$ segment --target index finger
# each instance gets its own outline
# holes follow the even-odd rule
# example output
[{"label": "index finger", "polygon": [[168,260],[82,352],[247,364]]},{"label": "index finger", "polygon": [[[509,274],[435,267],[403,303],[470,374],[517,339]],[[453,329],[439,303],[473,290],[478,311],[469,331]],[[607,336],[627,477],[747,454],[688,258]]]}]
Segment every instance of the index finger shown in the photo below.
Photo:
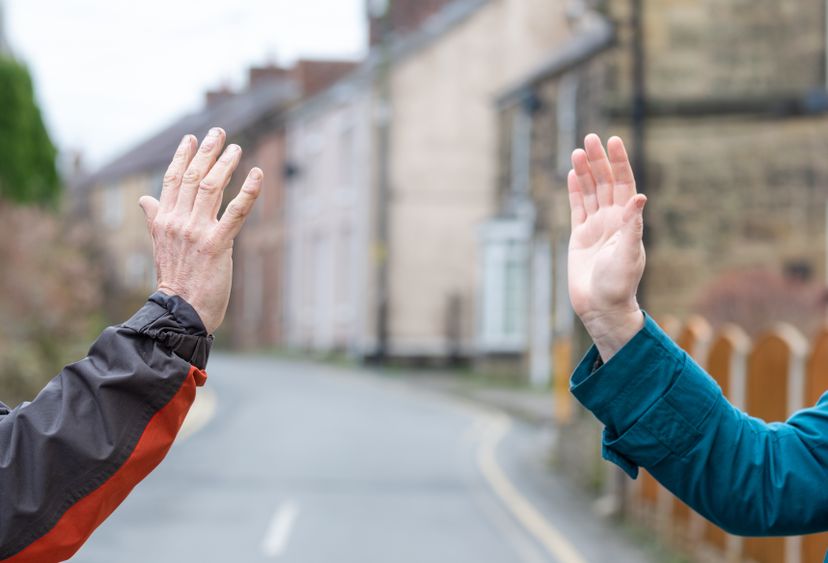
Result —
[{"label": "index finger", "polygon": [[160,211],[170,211],[175,205],[184,173],[194,156],[196,141],[194,136],[188,134],[183,137],[176,151],[172,161],[164,175],[162,185],[162,189],[160,197]]},{"label": "index finger", "polygon": [[242,227],[260,193],[263,179],[263,172],[258,168],[253,168],[248,175],[239,193],[228,205],[217,226],[216,234],[219,244],[230,246]]}]

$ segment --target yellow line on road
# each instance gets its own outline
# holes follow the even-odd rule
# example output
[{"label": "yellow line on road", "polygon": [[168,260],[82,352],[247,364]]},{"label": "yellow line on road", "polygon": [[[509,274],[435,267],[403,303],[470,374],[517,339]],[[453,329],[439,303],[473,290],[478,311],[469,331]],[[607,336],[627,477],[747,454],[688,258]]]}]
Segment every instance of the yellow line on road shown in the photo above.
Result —
[{"label": "yellow line on road", "polygon": [[522,495],[509,479],[498,463],[496,457],[496,448],[511,427],[511,421],[507,416],[500,414],[492,414],[477,452],[477,462],[482,474],[496,494],[512,514],[541,545],[560,563],[587,563],[575,547]]},{"label": "yellow line on road", "polygon": [[179,442],[183,441],[190,437],[202,429],[215,415],[217,408],[217,396],[214,390],[208,387],[203,387],[197,390],[196,398],[187,415],[176,439]]}]

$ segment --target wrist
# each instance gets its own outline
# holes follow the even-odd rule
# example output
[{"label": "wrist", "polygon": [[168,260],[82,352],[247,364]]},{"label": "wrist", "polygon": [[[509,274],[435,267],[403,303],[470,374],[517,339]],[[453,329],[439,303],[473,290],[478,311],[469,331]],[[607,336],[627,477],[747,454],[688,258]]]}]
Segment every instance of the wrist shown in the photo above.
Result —
[{"label": "wrist", "polygon": [[602,360],[606,363],[626,345],[644,327],[645,321],[644,314],[637,305],[631,309],[625,310],[582,315],[581,319],[586,329],[596,346],[601,356]]}]

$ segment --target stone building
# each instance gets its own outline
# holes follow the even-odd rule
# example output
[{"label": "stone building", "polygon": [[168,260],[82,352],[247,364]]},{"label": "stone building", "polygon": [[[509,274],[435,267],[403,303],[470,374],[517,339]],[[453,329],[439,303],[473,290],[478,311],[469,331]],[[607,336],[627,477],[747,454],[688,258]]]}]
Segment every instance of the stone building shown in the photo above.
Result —
[{"label": "stone building", "polygon": [[[826,203],[828,199],[828,166],[823,156],[828,139],[825,55],[824,2],[812,0],[794,6],[776,2],[731,0],[719,2],[649,0],[638,15],[630,11],[636,3],[620,0],[569,3],[571,41],[550,53],[547,60],[501,93],[498,99],[500,129],[499,204],[493,220],[514,219],[522,204],[530,233],[525,245],[535,245],[535,252],[523,251],[527,272],[540,265],[527,280],[550,279],[547,291],[541,283],[531,298],[549,302],[549,322],[535,321],[529,331],[552,335],[552,352],[544,358],[543,337],[534,337],[526,359],[541,380],[548,359],[554,372],[564,379],[586,343],[577,341],[577,326],[569,309],[566,285],[566,249],[570,230],[565,183],[570,154],[588,132],[623,136],[633,155],[641,188],[650,196],[647,221],[648,265],[642,289],[643,304],[653,315],[686,315],[698,309],[716,283],[733,272],[761,268],[826,282]],[[821,318],[821,304],[814,303],[815,318]],[[536,248],[549,244],[548,257]],[[790,319],[795,322],[810,327],[808,319]],[[524,195],[515,203],[516,185]]]}]

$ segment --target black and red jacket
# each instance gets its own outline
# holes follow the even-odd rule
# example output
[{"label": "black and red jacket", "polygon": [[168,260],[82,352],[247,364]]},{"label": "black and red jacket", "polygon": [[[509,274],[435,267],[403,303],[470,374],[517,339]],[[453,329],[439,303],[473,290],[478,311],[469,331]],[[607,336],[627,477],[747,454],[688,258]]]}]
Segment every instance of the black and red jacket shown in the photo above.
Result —
[{"label": "black and red jacket", "polygon": [[172,444],[195,397],[196,387],[203,385],[211,341],[196,311],[182,299],[155,293],[136,315],[124,324],[106,329],[90,350],[87,358],[68,366],[42,390],[34,400],[10,411],[0,403],[0,561],[47,563],[68,560],[143,478],[159,464]]}]

